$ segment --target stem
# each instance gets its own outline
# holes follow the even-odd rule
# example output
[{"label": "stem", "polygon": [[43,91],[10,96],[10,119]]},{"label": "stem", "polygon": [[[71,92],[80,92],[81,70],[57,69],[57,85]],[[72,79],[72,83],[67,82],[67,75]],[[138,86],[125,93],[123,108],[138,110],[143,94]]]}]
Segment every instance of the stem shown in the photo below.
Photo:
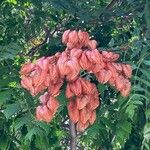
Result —
[{"label": "stem", "polygon": [[71,138],[70,141],[70,149],[72,150],[76,150],[76,133],[75,124],[70,120],[69,119],[70,133]]},{"label": "stem", "polygon": [[66,25],[67,22],[68,24],[69,19],[69,18],[65,20],[63,20],[59,22],[58,23],[55,28],[52,32],[50,32],[50,28],[49,30],[46,26],[44,30],[46,35],[46,36],[43,42],[36,46],[30,49],[27,55],[28,56],[32,56],[38,51],[39,51],[40,48],[48,42],[48,39],[51,39],[56,32],[61,31],[61,28]]}]

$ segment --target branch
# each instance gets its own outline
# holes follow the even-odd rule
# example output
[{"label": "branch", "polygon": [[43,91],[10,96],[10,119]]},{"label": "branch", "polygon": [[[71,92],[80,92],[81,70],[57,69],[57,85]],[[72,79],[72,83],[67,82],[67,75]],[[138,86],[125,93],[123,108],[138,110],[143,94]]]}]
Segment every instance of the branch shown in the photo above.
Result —
[{"label": "branch", "polygon": [[103,13],[109,10],[111,10],[118,0],[112,0],[103,10],[102,12],[99,16],[99,18],[103,16],[101,15],[105,14]]},{"label": "branch", "polygon": [[46,37],[45,38],[43,42],[36,46],[31,48],[27,54],[29,56],[31,56],[35,54],[41,47],[47,43],[48,39],[52,37],[56,31],[56,28],[51,34],[48,28],[45,28]]},{"label": "branch", "polygon": [[100,21],[98,20],[102,17],[105,12],[109,10],[110,11],[113,7],[118,1],[119,0],[112,0],[102,11],[98,17],[99,19],[94,19],[90,21],[90,23],[94,24],[98,24],[96,23]]},{"label": "branch", "polygon": [[118,0],[112,0],[105,8],[105,10],[109,10],[115,5]]},{"label": "branch", "polygon": [[58,31],[61,31],[61,29],[64,25],[65,27],[65,25],[69,20],[71,18],[66,18],[68,19],[63,20],[60,22],[58,24],[54,30],[55,31],[50,32],[50,31],[46,26],[45,30],[46,36],[43,42],[36,46],[30,49],[27,55],[27,56],[31,56],[35,54],[41,47],[47,43],[48,39],[52,38],[54,34]]},{"label": "branch", "polygon": [[70,143],[70,149],[72,150],[76,150],[76,133],[75,124],[70,120],[69,119],[70,131],[71,138]]}]

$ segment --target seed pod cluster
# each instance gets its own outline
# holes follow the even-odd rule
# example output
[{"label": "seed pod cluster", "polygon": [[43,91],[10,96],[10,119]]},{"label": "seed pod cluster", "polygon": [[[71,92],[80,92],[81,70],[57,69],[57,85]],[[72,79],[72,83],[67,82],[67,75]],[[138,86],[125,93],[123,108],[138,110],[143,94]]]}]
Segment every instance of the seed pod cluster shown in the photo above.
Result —
[{"label": "seed pod cluster", "polygon": [[58,100],[53,97],[54,96],[49,95],[48,91],[47,93],[46,91],[43,96],[42,94],[39,98],[42,105],[38,106],[36,109],[36,116],[37,120],[42,121],[42,120],[46,122],[50,122],[55,114],[59,106],[59,104]]},{"label": "seed pod cluster", "polygon": [[68,99],[68,113],[71,120],[76,123],[76,127],[78,131],[84,131],[90,124],[92,125],[96,119],[96,108],[100,105],[99,96],[99,92],[98,92],[95,84],[90,82],[84,78],[81,78],[80,73],[81,70],[85,70],[90,73],[94,74],[99,82],[103,84],[109,83],[110,85],[115,87],[123,96],[128,96],[130,91],[131,85],[129,80],[132,74],[132,69],[130,65],[116,62],[119,58],[119,54],[116,54],[112,52],[105,51],[101,51],[96,49],[97,43],[95,40],[91,40],[89,35],[87,32],[66,30],[62,37],[62,43],[66,44],[66,48],[62,53],[57,53],[53,56],[47,57],[43,57],[39,59],[34,63],[30,62],[24,64],[22,67],[20,72],[21,76],[21,85],[30,92],[32,96],[34,96],[41,92],[46,91],[40,98],[41,105],[36,108],[36,119],[42,121],[50,122],[55,114],[59,106],[59,101],[58,103],[57,96],[59,95],[61,87],[66,80],[67,84],[66,91],[66,96]]},{"label": "seed pod cluster", "polygon": [[75,123],[77,123],[77,131],[84,131],[89,125],[90,124],[92,125],[96,119],[96,109],[99,105],[100,101],[99,100],[99,94],[95,85],[87,80],[84,79],[79,77],[77,80],[73,81],[67,83],[66,92],[66,97],[67,97],[69,101],[68,106],[68,113],[71,120]]}]

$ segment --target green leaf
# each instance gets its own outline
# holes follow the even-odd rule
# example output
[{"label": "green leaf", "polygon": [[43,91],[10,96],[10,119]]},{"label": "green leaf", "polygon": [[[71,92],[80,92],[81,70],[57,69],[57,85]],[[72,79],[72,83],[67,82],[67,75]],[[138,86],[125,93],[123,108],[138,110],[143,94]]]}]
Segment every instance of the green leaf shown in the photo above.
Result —
[{"label": "green leaf", "polygon": [[[92,137],[91,138],[95,137],[98,133],[100,129],[100,126],[98,124],[94,124],[94,125],[87,129],[87,133],[88,137]],[[104,127],[104,129],[105,129],[105,128]]]},{"label": "green leaf", "polygon": [[3,150],[7,150],[8,146],[9,148],[10,141],[9,143],[10,140],[8,135],[6,134],[8,133],[2,133],[4,134],[0,134],[1,138],[0,136],[0,149]]},{"label": "green leaf", "polygon": [[133,103],[135,105],[143,105],[143,102],[142,102],[138,100],[134,100]]},{"label": "green leaf", "polygon": [[30,115],[28,114],[25,115],[20,118],[17,118],[15,122],[15,126],[14,124],[15,127],[14,128],[16,131],[22,127],[24,125],[28,126],[29,125],[31,124],[32,119]]},{"label": "green leaf", "polygon": [[36,126],[34,126],[31,130],[30,129],[25,137],[25,139],[26,143],[28,140],[31,142],[33,135],[37,135],[42,136],[44,134],[43,131],[43,130]]},{"label": "green leaf", "polygon": [[115,43],[114,39],[112,38],[109,43],[108,45],[111,47],[113,47]]},{"label": "green leaf", "polygon": [[149,119],[150,117],[150,109],[147,109],[145,112],[147,119]]},{"label": "green leaf", "polygon": [[143,145],[145,149],[146,148],[145,150],[149,150],[150,148],[149,144],[145,142]]},{"label": "green leaf", "polygon": [[5,107],[7,108],[3,110],[5,111],[3,112],[7,119],[8,119],[13,115],[14,115],[20,111],[21,109],[20,105],[16,103],[12,104],[10,104]]},{"label": "green leaf", "polygon": [[104,95],[104,91],[107,89],[106,85],[100,84],[100,82],[97,86],[98,90],[103,98]]},{"label": "green leaf", "polygon": [[49,146],[49,144],[48,137],[46,135],[42,134],[43,135],[38,136],[40,135],[36,135],[35,143],[36,147],[42,150],[48,150]]},{"label": "green leaf", "polygon": [[134,79],[141,82],[147,86],[150,87],[150,82],[137,76],[133,76]]},{"label": "green leaf", "polygon": [[39,121],[35,123],[37,124],[36,125],[43,129],[46,133],[49,133],[50,129],[50,125],[44,122]]},{"label": "green leaf", "polygon": [[130,96],[130,100],[131,104],[133,102],[131,100],[136,98],[137,99],[141,100],[141,98],[148,100],[148,99],[145,95],[139,94],[131,94]]},{"label": "green leaf", "polygon": [[149,138],[150,138],[150,123],[146,123],[144,127],[144,135],[145,135],[149,134]]},{"label": "green leaf", "polygon": [[135,109],[138,107],[136,105],[130,104],[126,109],[126,111],[125,111],[128,115],[131,120],[132,120],[135,112]]},{"label": "green leaf", "polygon": [[145,10],[145,17],[147,25],[150,31],[150,1],[148,0],[146,1]]},{"label": "green leaf", "polygon": [[150,60],[145,60],[142,62],[146,65],[150,66]]},{"label": "green leaf", "polygon": [[50,14],[50,16],[56,23],[58,21],[58,17],[56,15]]},{"label": "green leaf", "polygon": [[32,128],[34,129],[29,130],[26,136],[25,135],[25,140],[27,143],[28,139],[31,143],[32,137],[32,136],[38,134],[38,128],[36,127]]},{"label": "green leaf", "polygon": [[10,79],[0,79],[0,88],[7,87],[10,81],[8,80]]},{"label": "green leaf", "polygon": [[140,69],[140,71],[148,78],[146,79],[150,79],[150,70],[146,69]]},{"label": "green leaf", "polygon": [[11,98],[12,90],[8,90],[4,91],[0,91],[0,106],[4,103]]},{"label": "green leaf", "polygon": [[137,85],[132,88],[132,89],[137,92],[141,91],[139,92],[145,92],[145,97],[148,97],[146,98],[150,97],[150,92],[145,88],[141,87],[141,85]]},{"label": "green leaf", "polygon": [[66,1],[60,0],[52,0],[51,2],[54,7],[61,10],[62,9],[67,9],[69,5],[69,2],[68,4],[67,0]]},{"label": "green leaf", "polygon": [[122,146],[124,144],[126,140],[129,136],[131,132],[132,127],[131,123],[126,120],[119,120],[119,123],[115,126],[117,126],[116,131],[116,138],[120,143]]},{"label": "green leaf", "polygon": [[1,45],[0,52],[0,56],[1,54],[0,61],[1,61],[5,59],[12,59],[16,56],[18,52],[22,50],[22,47],[20,46],[16,43],[10,43],[9,45],[5,46],[2,47]]},{"label": "green leaf", "polygon": [[65,94],[65,89],[62,89],[60,94],[59,95],[58,97],[57,95],[57,99],[58,99],[60,103],[60,107],[59,108],[58,113],[62,111],[63,110],[65,106],[67,106],[68,99],[67,98]]}]

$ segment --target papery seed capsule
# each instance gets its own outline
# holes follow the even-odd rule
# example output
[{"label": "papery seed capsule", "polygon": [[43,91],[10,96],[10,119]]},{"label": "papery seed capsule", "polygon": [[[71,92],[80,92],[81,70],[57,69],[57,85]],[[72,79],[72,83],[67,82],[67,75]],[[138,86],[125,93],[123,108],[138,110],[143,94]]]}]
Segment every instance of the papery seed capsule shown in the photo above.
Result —
[{"label": "papery seed capsule", "polygon": [[45,89],[46,88],[44,84],[42,84],[38,86],[35,86],[33,92],[31,89],[31,94],[34,96],[41,92],[43,92]]},{"label": "papery seed capsule", "polygon": [[30,77],[26,77],[21,80],[21,84],[25,89],[30,90],[32,87],[32,79]]},{"label": "papery seed capsule", "polygon": [[132,67],[130,65],[126,64],[127,65],[123,64],[122,65],[123,71],[126,77],[131,78],[132,72]]},{"label": "papery seed capsule", "polygon": [[[116,78],[111,77],[109,80],[109,84],[112,86],[115,86],[116,82]],[[119,77],[119,74],[118,75]]]},{"label": "papery seed capsule", "polygon": [[92,111],[91,114],[90,119],[89,117],[89,122],[91,125],[95,122],[96,118],[96,111]]},{"label": "papery seed capsule", "polygon": [[124,88],[120,91],[122,95],[122,96],[127,97],[129,95],[131,88],[131,84],[128,80],[128,82],[126,82],[126,84]]},{"label": "papery seed capsule", "polygon": [[26,74],[27,74],[34,70],[35,65],[33,63],[29,62],[24,64],[23,64],[21,68],[20,74],[23,74],[21,75]]},{"label": "papery seed capsule", "polygon": [[38,106],[36,109],[36,118],[38,121],[42,121],[43,120],[41,115],[40,112],[41,108],[42,110],[42,106]]},{"label": "papery seed capsule", "polygon": [[50,64],[49,66],[49,70],[47,71],[49,71],[48,75],[51,81],[53,81],[58,80],[59,76],[59,74],[58,67],[54,64]]},{"label": "papery seed capsule", "polygon": [[84,124],[88,121],[91,115],[91,111],[89,110],[85,107],[81,110],[80,110],[79,114],[80,120],[79,118],[80,122],[82,122]]},{"label": "papery seed capsule", "polygon": [[98,98],[92,98],[92,95],[90,101],[90,102],[87,106],[88,109],[94,110],[99,106],[100,102]]},{"label": "papery seed capsule", "polygon": [[88,104],[90,100],[88,96],[86,95],[82,95],[76,98],[77,109],[81,110],[82,109]]},{"label": "papery seed capsule", "polygon": [[125,80],[123,76],[121,75],[117,77],[115,81],[115,84],[118,91],[120,91],[124,88],[125,82]]},{"label": "papery seed capsule", "polygon": [[82,89],[84,94],[90,94],[92,92],[93,88],[92,82],[91,84],[89,81],[88,81],[82,78],[81,81]]},{"label": "papery seed capsule", "polygon": [[97,41],[95,40],[89,40],[88,45],[91,49],[96,49],[97,43]]},{"label": "papery seed capsule", "polygon": [[119,54],[115,54],[111,52],[103,51],[102,50],[102,54],[104,58],[102,59],[106,61],[106,62],[111,61],[115,61],[119,58]]},{"label": "papery seed capsule", "polygon": [[77,31],[72,31],[69,33],[69,37],[68,42],[74,44],[74,45],[78,43],[79,40]]},{"label": "papery seed capsule", "polygon": [[112,65],[116,68],[117,72],[122,72],[122,64],[116,63],[112,63]]},{"label": "papery seed capsule", "polygon": [[49,76],[46,76],[45,79],[44,84],[46,87],[50,87],[49,86],[51,83],[50,84],[51,80]]},{"label": "papery seed capsule", "polygon": [[48,101],[47,102],[47,106],[52,113],[55,114],[59,106],[59,104],[58,100],[51,96],[50,96]]},{"label": "papery seed capsule", "polygon": [[110,70],[102,69],[103,70],[99,70],[101,71],[97,73],[96,76],[99,82],[100,82],[104,84],[109,81],[109,80],[112,76],[112,74]]},{"label": "papery seed capsule", "polygon": [[90,35],[86,32],[82,32],[81,30],[78,31],[79,43],[81,43],[82,47],[84,46],[88,46],[89,36]]},{"label": "papery seed capsule", "polygon": [[116,78],[118,75],[116,68],[110,63],[107,63],[107,66],[106,66],[109,71],[110,69],[112,76],[110,76]]},{"label": "papery seed capsule", "polygon": [[68,82],[66,89],[66,96],[68,99],[74,96],[75,95],[74,92],[73,93],[70,87],[70,84]]},{"label": "papery seed capsule", "polygon": [[68,112],[69,116],[73,123],[77,123],[79,119],[79,110],[77,109],[75,101],[71,100],[70,100],[67,107],[68,108]]},{"label": "papery seed capsule", "polygon": [[80,58],[79,63],[82,69],[83,68],[85,70],[89,69],[91,66],[92,65],[90,61],[87,57],[85,53],[86,52],[83,52]]},{"label": "papery seed capsule", "polygon": [[67,65],[68,57],[66,52],[63,52],[57,62],[57,64],[59,72],[61,78],[65,78],[63,77],[68,74],[70,70],[68,66]]},{"label": "papery seed capsule", "polygon": [[81,50],[83,49],[81,49],[74,48],[70,50],[70,57],[74,57],[78,59],[78,57],[79,59],[83,51]]},{"label": "papery seed capsule", "polygon": [[52,120],[53,116],[51,112],[47,107],[47,106],[44,105],[41,109],[40,112],[41,117],[42,115],[42,120],[46,122],[50,122]]},{"label": "papery seed capsule", "polygon": [[82,87],[81,83],[80,78],[74,81],[75,82],[70,83],[70,88],[73,93],[77,96],[78,96],[82,94]]},{"label": "papery seed capsule", "polygon": [[43,96],[42,94],[39,98],[41,103],[45,105],[47,102],[49,98],[49,96],[48,92],[45,92]]},{"label": "papery seed capsule", "polygon": [[89,122],[87,121],[84,125],[83,123],[79,121],[76,126],[77,131],[82,132],[89,126]]},{"label": "papery seed capsule", "polygon": [[60,79],[56,82],[58,83],[52,84],[50,84],[48,88],[48,90],[49,94],[53,96],[54,97],[58,96],[60,91],[61,86],[63,85],[63,81]]},{"label": "papery seed capsule", "polygon": [[67,48],[70,49],[74,48],[76,45],[70,42],[67,43]]},{"label": "papery seed capsule", "polygon": [[78,76],[80,71],[80,66],[76,58],[71,58],[73,59],[68,60],[66,66],[67,64],[68,69],[69,67],[69,72],[66,77],[67,80],[72,81],[76,79],[77,79]]},{"label": "papery seed capsule", "polygon": [[69,38],[69,33],[72,31],[68,30],[67,30],[63,33],[62,38],[62,42],[66,44],[67,43]]}]

